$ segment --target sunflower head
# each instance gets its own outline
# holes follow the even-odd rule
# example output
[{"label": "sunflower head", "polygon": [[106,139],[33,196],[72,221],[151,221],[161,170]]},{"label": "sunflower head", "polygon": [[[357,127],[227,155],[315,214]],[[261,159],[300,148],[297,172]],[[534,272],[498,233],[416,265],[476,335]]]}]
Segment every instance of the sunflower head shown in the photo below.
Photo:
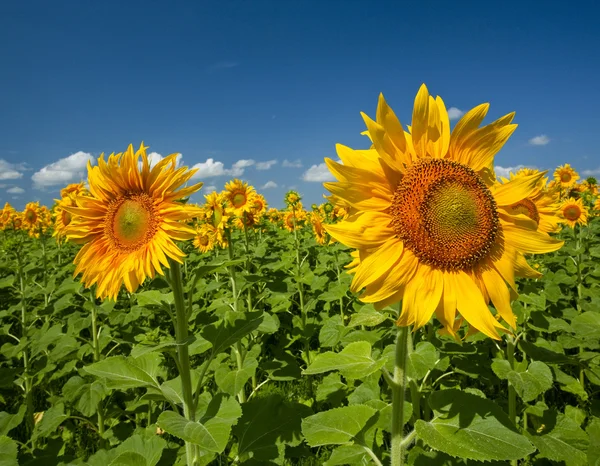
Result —
[{"label": "sunflower head", "polygon": [[87,286],[97,285],[96,293],[98,297],[116,299],[122,284],[133,293],[146,278],[163,273],[162,266],[170,267],[167,258],[180,262],[185,255],[174,242],[194,238],[195,231],[185,223],[197,215],[197,208],[182,202],[201,187],[202,183],[182,188],[196,172],[185,167],[176,168],[176,154],[169,155],[151,167],[143,143],[136,152],[131,145],[124,153],[112,154],[105,161],[102,153],[96,166],[88,165],[88,180],[90,196],[76,196],[77,207],[65,205],[61,207],[72,216],[65,229],[68,240],[84,245],[74,260],[76,266],[75,275],[82,274],[82,282]]},{"label": "sunflower head", "polygon": [[84,182],[68,184],[65,188],[61,189],[60,194],[62,198],[69,196],[75,196],[85,195],[87,192]]},{"label": "sunflower head", "polygon": [[589,213],[587,207],[583,203],[582,198],[576,199],[572,197],[563,202],[560,206],[560,213],[563,223],[574,229],[576,224],[582,225],[586,225],[587,223]]},{"label": "sunflower head", "polygon": [[250,212],[254,205],[254,200],[256,196],[255,188],[238,179],[234,179],[226,184],[224,195],[229,208],[235,215],[240,216],[244,212]]},{"label": "sunflower head", "polygon": [[575,170],[568,163],[557,168],[554,173],[554,179],[559,186],[563,189],[568,189],[573,187],[576,183],[579,178],[579,176]]},{"label": "sunflower head", "polygon": [[[466,113],[450,133],[448,113],[442,98],[431,96],[424,84],[415,98],[412,121],[408,133],[381,95],[375,121],[363,114],[372,146],[367,150],[354,150],[338,144],[337,151],[341,163],[325,158],[327,166],[338,181],[323,184],[329,190],[341,222],[323,227],[338,241],[358,250],[351,291],[364,290],[359,299],[380,308],[402,301],[402,308],[397,324],[421,327],[435,314],[450,335],[455,335],[464,318],[471,327],[471,333],[478,330],[493,338],[508,330],[499,320],[514,328],[517,322],[510,306],[510,298],[516,295],[515,276],[539,277],[525,262],[524,254],[549,252],[558,249],[562,243],[539,231],[534,211],[526,200],[542,190],[544,173],[529,171],[500,184],[494,173],[494,157],[517,127],[512,122],[515,114],[509,114],[485,126],[480,126],[490,106],[483,104]],[[490,301],[496,309],[496,317],[489,310]]]},{"label": "sunflower head", "polygon": [[253,205],[251,211],[252,214],[259,218],[266,212],[267,208],[267,202],[263,195],[257,193],[255,197],[254,196]]},{"label": "sunflower head", "polygon": [[296,207],[301,200],[301,197],[298,192],[294,190],[289,190],[285,195],[285,202],[288,207],[292,208]]},{"label": "sunflower head", "polygon": [[320,214],[317,209],[317,211],[312,211],[310,215],[310,219],[314,235],[316,240],[318,244],[323,245],[327,242],[328,235],[323,226],[323,219]]},{"label": "sunflower head", "polygon": [[207,223],[204,223],[197,228],[196,233],[194,237],[193,244],[200,252],[205,253],[213,250],[217,242],[217,235],[218,231],[215,227]]}]

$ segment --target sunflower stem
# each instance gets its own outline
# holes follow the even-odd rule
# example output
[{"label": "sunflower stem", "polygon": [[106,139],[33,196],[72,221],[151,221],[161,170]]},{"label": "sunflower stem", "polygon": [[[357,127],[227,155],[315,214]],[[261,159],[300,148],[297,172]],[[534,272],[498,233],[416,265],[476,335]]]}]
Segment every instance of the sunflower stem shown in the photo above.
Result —
[{"label": "sunflower stem", "polygon": [[[516,392],[514,386],[508,381],[508,410],[509,418],[516,427]],[[514,359],[515,343],[514,339],[510,336],[508,336],[507,339],[506,356],[512,370],[514,370]],[[513,466],[517,466],[517,461],[512,459],[511,464]]]},{"label": "sunflower stem", "polygon": [[[177,354],[179,365],[182,388],[184,417],[190,421],[195,421],[195,414],[191,378],[191,373],[188,346],[188,319],[185,304],[181,268],[179,263],[169,258],[169,263],[171,271],[171,285],[174,297],[176,314],[175,326],[175,330],[177,345]],[[196,464],[196,448],[193,444],[185,441],[187,465],[190,466]]]},{"label": "sunflower stem", "polygon": [[[97,327],[97,310],[94,292],[90,289],[91,313],[92,338],[93,358],[94,362],[99,362],[101,358],[99,339],[99,331]],[[103,437],[105,430],[105,425],[103,408],[101,400],[97,405],[97,410],[98,424],[97,428],[98,434],[101,438],[103,443]]]},{"label": "sunflower stem", "polygon": [[[576,249],[578,252],[576,261],[577,279],[576,285],[577,291],[577,300],[576,305],[578,313],[582,313],[582,306],[581,306],[583,291],[583,284],[581,267],[582,257],[581,249],[582,247],[582,229],[581,225],[575,225],[573,229],[573,235],[576,242]],[[581,387],[585,390],[585,377],[584,366],[580,367],[579,379]],[[579,353],[583,353],[583,347],[579,346]]]},{"label": "sunflower stem", "polygon": [[295,207],[292,206],[293,228],[296,253],[297,273],[297,286],[299,294],[300,309],[302,325],[302,329],[305,335],[305,351],[307,364],[310,364],[310,344],[307,334],[306,336],[307,317],[304,304],[304,298],[301,269],[302,262],[300,258],[300,244],[297,232],[297,224],[295,212]]},{"label": "sunflower stem", "polygon": [[391,466],[404,466],[404,446],[403,441],[404,421],[404,406],[406,386],[406,367],[408,347],[408,327],[400,326],[398,330],[396,342],[395,363],[393,378],[394,382],[392,386],[392,405],[391,448]]}]

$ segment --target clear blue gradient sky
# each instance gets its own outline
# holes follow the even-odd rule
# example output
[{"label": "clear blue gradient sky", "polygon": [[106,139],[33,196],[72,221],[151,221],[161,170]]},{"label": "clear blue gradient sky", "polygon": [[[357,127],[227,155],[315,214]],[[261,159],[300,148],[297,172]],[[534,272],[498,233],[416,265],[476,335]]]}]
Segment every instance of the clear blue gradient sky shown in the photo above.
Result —
[{"label": "clear blue gradient sky", "polygon": [[251,1],[6,1],[0,3],[0,202],[8,201],[21,210],[27,201],[38,200],[50,205],[64,184],[82,179],[87,158],[124,150],[130,142],[137,147],[142,140],[157,154],[181,153],[184,165],[201,164],[204,183],[219,188],[235,174],[257,186],[272,206],[282,207],[284,192],[293,187],[305,196],[305,205],[322,201],[323,157],[335,157],[336,142],[356,148],[368,147],[360,111],[374,116],[378,95],[381,91],[404,124],[410,124],[414,96],[423,81],[450,106],[465,111],[482,102],[492,103],[487,122],[514,110],[519,128],[496,158],[496,165],[505,168],[524,165],[547,169],[568,162],[583,173],[600,175],[600,153],[598,146],[600,87],[600,35],[596,28],[600,9],[591,2],[430,2],[330,0],[310,1],[255,0]]}]

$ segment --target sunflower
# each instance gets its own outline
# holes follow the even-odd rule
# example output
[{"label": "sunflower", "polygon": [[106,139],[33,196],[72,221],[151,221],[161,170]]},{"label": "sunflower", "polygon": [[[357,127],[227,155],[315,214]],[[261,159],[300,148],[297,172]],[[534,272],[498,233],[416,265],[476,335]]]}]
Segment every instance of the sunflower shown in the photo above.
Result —
[{"label": "sunflower", "polygon": [[554,173],[554,178],[557,184],[563,189],[568,189],[574,186],[579,178],[579,176],[575,170],[568,164],[566,164],[557,168]]},{"label": "sunflower", "polygon": [[280,218],[280,215],[279,211],[275,208],[269,208],[266,214],[268,219],[271,223],[277,224]]},{"label": "sunflower", "polygon": [[589,213],[587,207],[583,204],[583,200],[581,198],[575,199],[571,197],[563,202],[560,206],[561,223],[566,224],[574,229],[576,224],[583,225],[587,224]]},{"label": "sunflower", "polygon": [[341,243],[359,250],[359,263],[350,288],[355,292],[365,288],[360,298],[363,302],[374,303],[378,309],[402,300],[402,309],[397,324],[403,326],[414,324],[416,329],[426,324],[434,313],[449,333],[454,335],[457,310],[472,327],[495,339],[499,338],[498,330],[507,330],[488,310],[490,299],[501,318],[515,329],[516,321],[510,305],[511,289],[516,296],[515,276],[540,277],[526,263],[523,253],[543,253],[557,250],[564,244],[537,230],[535,222],[521,215],[512,215],[504,210],[534,193],[543,174],[520,177],[505,184],[497,184],[493,170],[494,157],[516,128],[512,121],[515,114],[509,114],[486,126],[479,128],[489,108],[489,104],[481,104],[464,115],[450,134],[449,116],[441,97],[432,98],[424,84],[416,96],[410,133],[406,133],[384,98],[380,95],[376,122],[363,115],[374,149],[358,151],[339,145],[336,150],[343,164],[324,159],[337,181],[324,184],[330,192],[349,203],[356,210],[341,222],[324,228]]},{"label": "sunflower", "polygon": [[241,217],[237,217],[234,221],[234,226],[240,230],[244,230],[244,228],[253,228],[257,226],[259,222],[259,216],[252,212],[244,212]]},{"label": "sunflower", "polygon": [[67,239],[83,245],[75,259],[75,275],[82,274],[82,281],[88,288],[97,283],[96,297],[116,299],[122,284],[132,293],[148,277],[154,277],[156,272],[163,275],[162,266],[170,267],[167,258],[180,262],[185,255],[174,243],[178,240],[187,240],[194,237],[195,231],[184,223],[197,214],[196,209],[179,201],[201,188],[202,182],[186,188],[181,188],[196,172],[185,167],[176,169],[176,154],[168,155],[151,168],[146,153],[147,148],[142,144],[136,153],[131,144],[124,153],[111,154],[106,162],[102,153],[96,166],[88,165],[89,196],[76,196],[77,207],[63,206],[73,216],[66,229]]},{"label": "sunflower", "polygon": [[82,195],[87,192],[84,182],[74,183],[68,185],[60,191],[61,199],[69,196],[77,196]]},{"label": "sunflower", "polygon": [[231,211],[237,216],[241,216],[243,212],[250,212],[254,205],[254,200],[256,196],[255,188],[238,179],[234,179],[226,184],[224,195]]},{"label": "sunflower", "polygon": [[196,248],[202,252],[205,253],[213,250],[217,242],[217,235],[218,231],[215,227],[206,223],[199,226],[194,237],[193,243]]},{"label": "sunflower", "polygon": [[39,202],[29,202],[26,206],[23,212],[23,227],[28,230],[34,230],[37,228],[39,220]]},{"label": "sunflower", "polygon": [[296,229],[301,228],[302,224],[306,219],[306,212],[302,210],[295,211],[285,211],[283,218],[283,227],[288,231],[292,232]]},{"label": "sunflower", "polygon": [[[537,185],[537,189],[529,196],[509,206],[500,208],[509,214],[514,216],[523,215],[532,220],[537,224],[537,230],[546,233],[557,232],[561,219],[559,213],[559,205],[555,200],[554,196],[547,192],[545,188],[547,179],[541,178]],[[514,174],[510,172],[510,180],[513,180],[536,174],[537,170],[524,169]],[[505,178],[501,178],[503,184],[510,182]]]},{"label": "sunflower", "polygon": [[596,200],[594,204],[594,208],[595,210],[600,212],[600,198],[596,199]]},{"label": "sunflower", "polygon": [[320,214],[316,211],[312,211],[310,218],[315,238],[318,244],[323,245],[326,243],[328,235],[323,226],[323,220]]},{"label": "sunflower", "polygon": [[6,201],[5,205],[0,214],[0,228],[4,229],[7,228],[11,227],[10,222],[12,215],[16,212],[14,208],[7,202]]},{"label": "sunflower", "polygon": [[294,190],[289,190],[285,195],[285,199],[284,197],[285,202],[288,207],[296,207],[299,202],[301,201],[301,197],[298,192]]},{"label": "sunflower", "polygon": [[225,229],[227,228],[230,216],[227,209],[227,202],[225,192],[219,193],[213,192],[205,196],[206,202],[203,208],[205,215],[205,221],[213,226],[216,230],[216,242],[222,247],[227,247],[228,243],[227,244]]},{"label": "sunflower", "polygon": [[259,218],[263,216],[267,209],[267,202],[263,195],[257,193],[255,197],[254,196],[253,205],[251,211],[257,218]]}]

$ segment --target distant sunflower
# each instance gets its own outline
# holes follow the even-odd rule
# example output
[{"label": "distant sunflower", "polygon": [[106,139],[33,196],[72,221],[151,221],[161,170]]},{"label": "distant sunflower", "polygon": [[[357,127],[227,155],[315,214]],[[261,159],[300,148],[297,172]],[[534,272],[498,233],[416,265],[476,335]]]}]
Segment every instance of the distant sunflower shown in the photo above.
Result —
[{"label": "distant sunflower", "polygon": [[[512,205],[500,208],[500,210],[515,216],[523,215],[536,223],[538,231],[546,233],[556,232],[559,228],[559,224],[561,220],[559,213],[559,205],[555,200],[554,196],[547,192],[545,188],[547,179],[540,179],[536,190],[529,196]],[[539,173],[537,170],[525,169],[514,174],[510,172],[510,181]],[[509,182],[509,180],[502,178],[504,184]]]},{"label": "distant sunflower", "polygon": [[244,212],[241,217],[236,217],[234,221],[234,226],[242,231],[244,228],[253,228],[257,226],[259,222],[259,217],[255,213],[251,212]]},{"label": "distant sunflower", "polygon": [[314,235],[316,240],[318,244],[323,245],[326,243],[328,235],[324,228],[323,224],[323,220],[318,212],[312,211],[310,217]]},{"label": "distant sunflower", "polygon": [[240,180],[234,179],[226,184],[224,195],[232,212],[237,216],[241,216],[243,212],[250,212],[254,205],[254,200],[256,196],[255,188]]},{"label": "distant sunflower", "polygon": [[280,216],[280,215],[279,211],[275,208],[269,208],[267,212],[267,217],[271,223],[277,224],[279,220]]},{"label": "distant sunflower", "polygon": [[214,226],[205,223],[198,227],[193,243],[195,247],[199,250],[204,253],[208,252],[214,249],[217,241],[217,235],[218,231]]},{"label": "distant sunflower", "polygon": [[306,219],[307,216],[305,211],[301,210],[294,211],[285,211],[283,219],[283,227],[288,231],[292,232],[296,229],[300,228]]},{"label": "distant sunflower", "polygon": [[599,212],[600,212],[600,198],[596,199],[596,200],[594,204],[594,209]]},{"label": "distant sunflower", "polygon": [[266,212],[267,208],[267,202],[263,195],[257,193],[253,201],[253,206],[251,212],[258,218],[262,217],[262,215]]},{"label": "distant sunflower", "polygon": [[196,215],[196,209],[179,201],[201,188],[202,182],[186,188],[181,188],[192,176],[196,170],[189,170],[185,167],[176,168],[176,153],[167,156],[151,168],[146,153],[146,148],[142,144],[136,153],[131,145],[124,153],[111,154],[106,162],[101,154],[97,167],[88,163],[88,179],[90,196],[77,196],[77,207],[63,206],[73,216],[66,230],[68,239],[83,245],[74,261],[76,265],[75,275],[82,274],[82,281],[88,288],[97,283],[96,296],[115,300],[123,283],[131,293],[148,277],[154,277],[156,272],[163,275],[162,266],[169,267],[167,257],[180,262],[185,255],[176,245],[175,241],[192,239],[196,232],[184,223]]},{"label": "distant sunflower", "polygon": [[537,230],[534,223],[501,210],[526,198],[535,191],[542,174],[525,176],[502,185],[496,182],[493,172],[494,157],[516,128],[512,121],[515,114],[509,114],[490,124],[480,128],[489,106],[483,104],[466,113],[450,133],[449,117],[442,99],[431,97],[424,84],[416,96],[410,133],[406,133],[394,113],[380,95],[376,121],[364,116],[374,149],[357,151],[338,145],[338,155],[343,164],[325,158],[330,171],[339,181],[324,184],[330,192],[349,203],[356,210],[340,223],[325,226],[326,230],[340,242],[360,251],[360,260],[350,289],[355,292],[365,288],[360,299],[379,308],[402,301],[402,310],[397,325],[414,325],[416,329],[426,324],[435,313],[448,332],[455,335],[457,311],[474,328],[493,338],[499,338],[498,330],[506,330],[488,310],[490,299],[501,318],[514,328],[517,322],[511,309],[509,285],[516,295],[515,276],[540,276],[526,264],[523,253],[543,253],[557,250],[563,243]]},{"label": "distant sunflower", "polygon": [[23,213],[23,227],[28,230],[34,230],[38,227],[39,219],[39,211],[40,207],[39,202],[31,202],[27,204]]},{"label": "distant sunflower", "polygon": [[289,190],[285,195],[284,201],[288,207],[294,207],[301,201],[301,197],[298,192],[294,190]]},{"label": "distant sunflower", "polygon": [[568,164],[566,164],[557,168],[554,173],[554,178],[557,184],[559,184],[562,189],[568,189],[573,187],[576,183],[579,178],[579,176],[575,170]]},{"label": "distant sunflower", "polygon": [[83,194],[88,190],[86,190],[84,182],[68,184],[65,188],[61,189],[60,194],[62,198],[69,196],[78,196]]},{"label": "distant sunflower", "polygon": [[579,199],[569,198],[560,205],[561,223],[566,224],[574,229],[576,224],[583,225],[587,224],[589,213],[587,207],[583,203],[583,201],[580,197]]}]

